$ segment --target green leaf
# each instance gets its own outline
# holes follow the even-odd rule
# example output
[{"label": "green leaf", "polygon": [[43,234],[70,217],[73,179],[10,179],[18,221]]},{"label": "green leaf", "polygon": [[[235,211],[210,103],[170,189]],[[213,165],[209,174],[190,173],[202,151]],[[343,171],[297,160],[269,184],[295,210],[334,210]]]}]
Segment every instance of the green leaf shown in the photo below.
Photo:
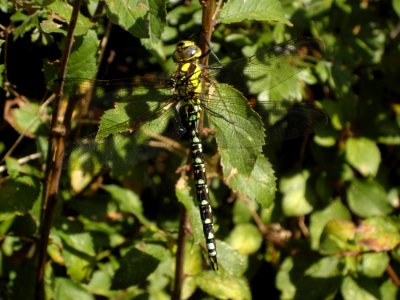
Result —
[{"label": "green leaf", "polygon": [[152,133],[159,133],[164,130],[167,124],[169,114],[164,114],[161,118],[160,116],[165,112],[164,107],[172,97],[171,91],[165,89],[161,90],[156,88],[156,86],[148,88],[144,86],[131,91],[132,92],[126,91],[127,95],[123,99],[124,102],[117,102],[114,109],[107,110],[101,118],[98,132],[95,139],[99,141],[106,138],[110,135],[127,131],[135,131],[142,123],[147,122],[141,129],[146,130]]},{"label": "green leaf", "polygon": [[2,243],[2,250],[6,256],[12,256],[15,252],[20,251],[21,251],[21,241],[19,237],[7,236],[6,235]]},{"label": "green leaf", "polygon": [[399,244],[400,240],[400,234],[395,223],[388,217],[375,217],[364,220],[358,228],[356,234],[355,239],[357,244],[363,247],[367,251],[389,251],[394,249]]},{"label": "green leaf", "polygon": [[398,0],[392,0],[392,6],[398,17],[400,17],[400,1]]},{"label": "green leaf", "polygon": [[70,58],[68,62],[68,73],[67,77],[74,78],[94,78],[96,74],[97,70],[97,54],[99,43],[96,32],[93,30],[89,30],[85,35],[76,37],[72,47]]},{"label": "green leaf", "polygon": [[214,92],[218,93],[218,101],[210,101],[209,105],[210,111],[207,116],[211,128],[216,129],[216,139],[221,156],[221,163],[223,167],[224,176],[227,180],[232,176],[238,173],[246,177],[250,175],[253,170],[257,158],[262,151],[262,147],[265,143],[264,138],[265,138],[264,129],[260,116],[252,110],[243,94],[227,84],[217,84],[217,88]]},{"label": "green leaf", "polygon": [[390,258],[388,254],[383,252],[378,252],[380,253],[366,253],[362,255],[362,272],[365,276],[370,277],[374,277],[378,278],[382,277],[387,268],[388,264],[389,264]]},{"label": "green leaf", "polygon": [[305,273],[305,275],[315,278],[328,278],[338,276],[342,275],[341,274],[341,267],[340,269],[341,258],[336,256],[327,256],[329,257],[324,257],[320,259],[315,263],[310,265],[307,269]]},{"label": "green leaf", "polygon": [[[320,260],[313,259],[309,256],[301,255],[297,255],[294,257],[289,257],[284,260],[280,267],[276,280],[276,286],[281,292],[281,299],[306,299],[311,300],[334,299],[340,286],[340,277],[336,276],[339,258],[324,258]],[[328,269],[323,269],[325,267]]]},{"label": "green leaf", "polygon": [[121,180],[120,179],[130,176],[138,169],[138,165],[140,160],[139,149],[139,144],[137,140],[136,136],[121,134],[116,134],[109,138],[104,142],[101,147],[101,151],[111,169],[111,177]]},{"label": "green leaf", "polygon": [[161,33],[163,32],[166,21],[166,16],[165,1],[161,0],[106,0],[107,10],[107,14],[111,21],[129,32],[136,37],[142,39],[144,38],[149,39],[153,44],[161,37]]},{"label": "green leaf", "polygon": [[165,29],[166,21],[166,9],[165,5],[166,1],[162,0],[150,0],[149,3],[150,8],[148,17],[149,21],[148,23],[149,27],[149,38],[141,39],[142,44],[148,49],[153,51],[158,48],[161,48],[162,44],[160,39]]},{"label": "green leaf", "polygon": [[229,244],[223,241],[217,241],[217,247],[218,253],[219,263],[222,269],[229,274],[236,276],[241,275],[245,273],[248,266],[248,260],[246,255],[241,254],[233,247]]},{"label": "green leaf", "polygon": [[281,295],[282,299],[293,299],[296,293],[296,287],[291,275],[291,271],[292,271],[294,267],[294,264],[293,257],[288,256],[281,264],[279,270],[276,277],[276,285],[277,289],[281,291]]},{"label": "green leaf", "polygon": [[69,157],[68,172],[70,179],[71,188],[75,193],[79,193],[86,188],[88,184],[92,183],[93,179],[100,173],[103,167],[99,154],[91,147],[86,144],[83,144],[76,147],[71,153]]},{"label": "green leaf", "polygon": [[71,281],[71,280],[64,278],[56,278],[55,281],[55,290],[54,294],[55,298],[54,299],[74,300],[78,299],[83,300],[95,300],[95,296],[91,295],[80,285]]},{"label": "green leaf", "polygon": [[193,243],[198,244],[204,240],[204,236],[202,228],[202,223],[198,206],[196,206],[194,202],[195,196],[193,192],[188,184],[188,177],[181,177],[178,181],[175,187],[176,196],[178,200],[185,208],[187,212],[193,231]]},{"label": "green leaf", "polygon": [[287,25],[291,26],[292,24],[285,17],[283,9],[280,2],[277,0],[260,0],[256,1],[236,0],[230,0],[224,4],[220,13],[218,17],[219,17],[220,22],[227,24],[241,22],[247,19],[249,20],[266,21],[273,21],[285,23]]},{"label": "green leaf", "polygon": [[273,201],[275,196],[276,186],[276,180],[272,166],[268,160],[263,156],[259,155],[252,171],[250,177],[245,176],[240,173],[235,174],[231,173],[230,176],[226,180],[228,185],[232,188],[236,190],[261,204],[265,208],[270,206]]},{"label": "green leaf", "polygon": [[[122,234],[124,234],[118,230],[120,229],[107,223],[93,221],[81,216],[80,220],[84,225],[85,231],[90,232],[94,235],[94,239],[96,246],[111,247],[116,247],[124,243],[126,239]],[[98,200],[96,203],[88,204],[87,208],[92,208],[90,212],[90,216],[96,215],[97,217],[101,217],[102,211],[100,215],[95,213],[98,212],[102,209],[97,206],[93,207],[93,204],[98,204]],[[105,239],[99,238],[99,235],[106,237]],[[73,204],[72,207],[77,208]]]},{"label": "green leaf", "polygon": [[139,38],[149,38],[148,25],[146,23],[149,10],[150,9],[148,1],[142,0],[132,0],[134,1],[126,0],[106,0],[107,14],[110,19],[113,23],[118,25],[128,31],[135,36]]},{"label": "green leaf", "polygon": [[186,245],[185,249],[184,264],[184,273],[188,275],[193,275],[197,274],[202,271],[203,267],[203,262],[202,257],[201,248],[197,246],[195,248],[189,241]]},{"label": "green leaf", "polygon": [[22,171],[22,167],[19,163],[17,159],[10,157],[6,157],[5,160],[7,171],[10,176],[11,177],[15,178],[16,177],[20,174],[18,173],[23,173]]},{"label": "green leaf", "polygon": [[387,279],[380,287],[381,300],[393,300],[397,299],[398,289],[397,285],[390,279]]},{"label": "green leaf", "polygon": [[342,283],[341,290],[344,299],[347,300],[359,299],[368,300],[375,300],[380,299],[379,291],[375,283],[370,280],[366,280],[363,278],[357,280],[352,278],[348,276],[344,278]]},{"label": "green leaf", "polygon": [[18,39],[18,38],[22,38],[25,34],[26,33],[37,27],[39,22],[38,19],[38,13],[33,13],[28,15],[21,12],[22,11],[17,11],[12,15],[10,19],[13,23],[17,23],[22,21],[22,23],[17,26],[13,29],[13,39],[14,41]]},{"label": "green leaf", "polygon": [[356,233],[356,227],[352,222],[338,219],[334,219],[329,221],[324,228],[320,243],[319,252],[325,255],[331,255],[336,254],[353,248],[351,242],[353,240]]},{"label": "green leaf", "polygon": [[233,211],[233,223],[236,224],[240,224],[247,223],[251,222],[252,218],[251,212],[257,210],[258,206],[258,204],[254,201],[236,201],[234,202]]},{"label": "green leaf", "polygon": [[111,279],[110,275],[106,272],[102,270],[98,270],[94,272],[92,277],[87,287],[88,289],[92,294],[106,296],[110,294],[109,290],[111,286]]},{"label": "green leaf", "polygon": [[263,241],[263,238],[260,232],[255,225],[251,224],[240,224],[236,226],[231,232],[227,240],[229,244],[241,254],[246,255],[253,254],[259,250]]},{"label": "green leaf", "polygon": [[28,102],[27,100],[19,99],[11,100],[7,103],[13,107],[7,112],[6,119],[15,130],[21,134],[28,137],[33,138],[39,135],[48,135],[48,123],[44,119],[44,113],[40,107],[40,105],[33,102]]},{"label": "green leaf", "polygon": [[66,233],[58,232],[64,241],[63,246],[63,254],[68,274],[73,281],[78,282],[85,281],[89,279],[93,271],[95,264],[95,255],[94,244],[91,235],[88,233]]},{"label": "green leaf", "polygon": [[1,218],[0,227],[0,234],[1,236],[5,236],[7,232],[13,224],[15,217],[15,216],[11,214],[5,217]]},{"label": "green leaf", "polygon": [[[0,64],[0,88],[4,88],[4,78],[5,80],[4,76],[5,68],[4,64]],[[4,40],[0,39],[0,55],[1,53],[1,48],[4,46],[2,46],[4,42]]]},{"label": "green leaf", "polygon": [[385,191],[381,185],[375,181],[371,180],[354,180],[350,186],[347,191],[347,196],[350,209],[356,214],[362,217],[379,216],[384,216],[390,214],[394,209],[390,206],[388,197]]},{"label": "green leaf", "polygon": [[2,187],[2,191],[0,194],[0,220],[8,219],[12,215],[22,215],[28,212],[32,209],[35,202],[41,200],[41,191],[42,187],[39,180],[32,176],[21,175],[15,178],[9,179],[3,183]]},{"label": "green leaf", "polygon": [[225,273],[219,273],[212,271],[203,272],[196,276],[196,282],[200,289],[212,296],[216,297],[220,299],[227,299],[238,300],[251,299],[250,287],[249,287],[248,283],[244,278],[235,276],[229,275]]},{"label": "green leaf", "polygon": [[324,209],[313,213],[310,218],[310,225],[311,247],[312,249],[317,250],[320,242],[320,238],[326,224],[330,221],[334,219],[339,219],[347,221],[351,221],[351,215],[349,211],[343,204],[340,200],[336,200]]},{"label": "green leaf", "polygon": [[[59,21],[58,22],[62,19],[69,24],[73,8],[69,3],[60,0],[56,0],[51,4],[47,7],[52,11],[53,14],[58,16],[58,18],[53,18]],[[74,32],[74,36],[82,36],[88,33],[89,29],[93,27],[93,23],[88,18],[81,14],[79,14],[76,26]],[[59,25],[49,18],[45,23],[42,29],[49,33],[56,32],[61,32]],[[61,31],[66,35],[67,33],[67,29]],[[90,78],[89,76],[85,78]],[[80,61],[83,62],[84,60]]]},{"label": "green leaf", "polygon": [[364,176],[376,176],[381,160],[381,156],[380,152],[378,148],[374,142],[368,139],[364,138],[349,138],[346,143],[346,149],[345,147],[346,155],[346,160],[356,169]]},{"label": "green leaf", "polygon": [[311,18],[317,17],[322,14],[325,13],[330,10],[335,1],[332,0],[315,0],[311,2],[309,2],[309,3],[306,14],[307,14],[308,18],[313,19]]},{"label": "green leaf", "polygon": [[112,289],[125,289],[131,286],[139,284],[145,281],[151,273],[153,273],[159,264],[161,260],[165,259],[166,252],[164,247],[158,245],[144,244],[132,249],[127,253],[124,256],[121,260],[119,269],[116,272],[112,284]]},{"label": "green leaf", "polygon": [[309,213],[313,210],[313,205],[310,198],[306,194],[307,181],[310,175],[310,174],[306,169],[302,172],[288,177],[282,178],[279,186],[279,190],[283,193],[282,203],[282,207],[283,211],[286,216],[302,216]]},{"label": "green leaf", "polygon": [[131,213],[136,216],[140,219],[144,218],[143,214],[143,210],[142,203],[139,197],[132,191],[126,188],[124,188],[114,184],[106,185],[105,184],[104,188],[117,202],[121,211],[127,213]]},{"label": "green leaf", "polygon": [[56,33],[61,33],[65,35],[67,34],[67,32],[66,30],[62,28],[62,25],[52,20],[45,20],[40,23],[40,27],[42,31],[49,34]]},{"label": "green leaf", "polygon": [[[182,290],[181,295],[182,299],[190,299],[197,289],[197,284],[196,286],[195,278],[191,276],[187,276],[183,282]],[[187,274],[186,271],[185,274]]]}]

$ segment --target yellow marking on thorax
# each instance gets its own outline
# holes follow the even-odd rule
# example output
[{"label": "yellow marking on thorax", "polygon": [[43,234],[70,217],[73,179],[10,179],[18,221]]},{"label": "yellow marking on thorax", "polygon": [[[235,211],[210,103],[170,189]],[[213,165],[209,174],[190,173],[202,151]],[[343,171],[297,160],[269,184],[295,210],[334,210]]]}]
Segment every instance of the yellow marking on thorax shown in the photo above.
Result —
[{"label": "yellow marking on thorax", "polygon": [[[183,95],[189,95],[189,93],[193,92],[197,94],[201,92],[200,78],[202,69],[197,63],[188,62],[186,63],[177,63],[175,74],[175,78],[182,78],[182,83],[177,80],[176,85],[177,83],[178,94]],[[194,64],[195,68],[192,68]]]}]

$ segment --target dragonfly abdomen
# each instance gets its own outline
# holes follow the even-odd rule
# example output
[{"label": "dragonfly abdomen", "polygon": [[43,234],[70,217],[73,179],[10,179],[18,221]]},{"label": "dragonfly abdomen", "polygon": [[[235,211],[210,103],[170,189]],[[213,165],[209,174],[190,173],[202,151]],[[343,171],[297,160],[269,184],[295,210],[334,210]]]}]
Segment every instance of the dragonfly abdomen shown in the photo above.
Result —
[{"label": "dragonfly abdomen", "polygon": [[192,165],[194,176],[195,186],[197,198],[198,201],[206,244],[211,267],[215,270],[218,270],[217,253],[215,240],[213,220],[207,184],[207,178],[205,168],[203,150],[198,128],[198,124],[200,117],[200,106],[188,104],[185,109],[188,122],[188,128],[190,133],[191,143],[191,149]]}]

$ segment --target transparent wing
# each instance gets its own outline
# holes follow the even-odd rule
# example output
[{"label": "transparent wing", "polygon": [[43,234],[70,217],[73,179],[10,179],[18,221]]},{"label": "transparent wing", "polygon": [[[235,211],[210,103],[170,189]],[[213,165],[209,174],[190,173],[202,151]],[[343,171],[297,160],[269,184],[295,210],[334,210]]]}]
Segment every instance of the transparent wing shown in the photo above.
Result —
[{"label": "transparent wing", "polygon": [[218,146],[221,148],[249,148],[253,147],[258,148],[264,145],[302,136],[312,133],[317,129],[326,125],[328,121],[328,116],[324,111],[308,103],[300,102],[268,101],[255,101],[249,102],[240,92],[228,85],[224,84],[216,84],[210,91],[210,95],[204,99],[203,107],[209,121],[208,125],[216,130]]},{"label": "transparent wing", "polygon": [[159,77],[138,82],[133,79],[104,80],[80,79],[77,78],[64,80],[64,96],[74,99],[77,103],[78,107],[77,112],[80,122],[89,123],[87,122],[99,123],[98,139],[103,139],[110,135],[125,131],[134,132],[142,125],[158,118],[165,113],[174,101],[174,97],[168,84],[168,79]]},{"label": "transparent wing", "polygon": [[242,59],[234,60],[225,65],[220,65],[212,66],[209,77],[221,83],[226,83],[231,85],[244,92],[248,91],[252,94],[257,94],[266,91],[271,90],[284,82],[289,80],[306,67],[316,60],[315,56],[320,56],[321,50],[320,42],[312,38],[307,38],[303,37],[282,43],[269,48],[263,48],[257,51],[253,56]]},{"label": "transparent wing", "polygon": [[203,99],[203,107],[206,117],[206,125],[213,129],[221,158],[221,162],[227,173],[236,172],[249,176],[259,156],[262,152],[264,145],[312,133],[316,129],[323,126],[329,121],[325,112],[311,105],[297,102],[293,103],[287,102],[262,101],[251,103],[238,91],[228,84],[216,84],[210,90],[210,94]]},{"label": "transparent wing", "polygon": [[139,82],[129,79],[120,79],[107,81],[75,78],[65,80],[64,97],[73,98],[77,103],[74,132],[80,131],[79,135],[85,138],[77,138],[69,143],[66,156],[71,156],[80,166],[79,171],[82,166],[88,171],[106,166],[118,167],[119,172],[128,172],[129,167],[137,162],[140,150],[140,145],[149,138],[148,133],[159,134],[163,132],[168,125],[170,119],[174,114],[170,108],[176,102],[169,86],[169,79],[158,77],[153,79]]}]

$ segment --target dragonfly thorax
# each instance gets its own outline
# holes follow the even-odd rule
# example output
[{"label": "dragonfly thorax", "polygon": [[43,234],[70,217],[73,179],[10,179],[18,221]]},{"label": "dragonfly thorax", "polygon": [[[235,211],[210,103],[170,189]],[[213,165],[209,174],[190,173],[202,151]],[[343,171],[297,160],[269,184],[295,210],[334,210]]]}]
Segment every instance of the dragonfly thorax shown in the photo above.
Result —
[{"label": "dragonfly thorax", "polygon": [[183,41],[177,44],[176,50],[173,55],[173,58],[176,64],[176,68],[171,77],[170,83],[175,95],[181,100],[194,103],[197,102],[197,96],[200,91],[200,84],[201,68],[198,62],[198,59],[202,53],[199,47],[191,41]]}]

